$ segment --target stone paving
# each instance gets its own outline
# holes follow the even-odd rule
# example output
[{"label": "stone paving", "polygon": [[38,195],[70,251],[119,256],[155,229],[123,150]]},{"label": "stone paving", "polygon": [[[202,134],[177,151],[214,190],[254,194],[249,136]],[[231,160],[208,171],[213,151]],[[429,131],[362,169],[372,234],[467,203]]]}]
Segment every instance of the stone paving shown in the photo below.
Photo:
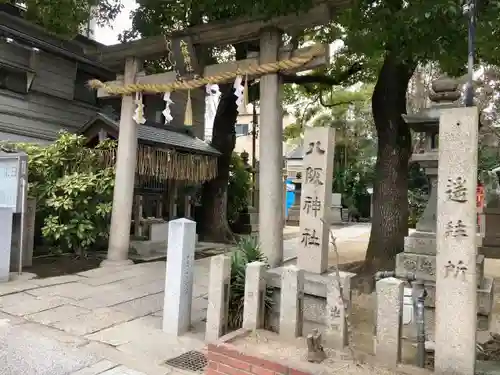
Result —
[{"label": "stone paving", "polygon": [[[166,366],[165,361],[190,350],[201,350],[205,347],[203,339],[206,314],[210,257],[195,262],[192,313],[192,331],[180,338],[169,337],[161,331],[165,280],[165,262],[144,263],[120,268],[99,268],[73,275],[25,281],[16,281],[0,284],[0,365],[2,375],[152,375],[172,375],[185,373]],[[364,234],[370,227],[362,224],[361,228],[347,227],[337,231],[339,243]],[[300,239],[295,238],[285,241],[286,256],[293,259],[295,245]]]}]

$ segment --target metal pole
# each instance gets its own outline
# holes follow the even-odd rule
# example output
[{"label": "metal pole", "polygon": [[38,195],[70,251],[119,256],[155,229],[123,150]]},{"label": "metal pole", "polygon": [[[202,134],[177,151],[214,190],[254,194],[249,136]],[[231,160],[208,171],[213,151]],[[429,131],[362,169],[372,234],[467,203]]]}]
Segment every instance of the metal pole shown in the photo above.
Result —
[{"label": "metal pole", "polygon": [[476,0],[468,0],[468,3],[464,7],[464,11],[468,16],[468,78],[466,87],[465,92],[465,106],[469,107],[473,106],[473,99],[474,95],[473,84],[473,71],[475,48],[475,40],[476,18]]},{"label": "metal pole", "polygon": [[418,280],[412,283],[412,297],[415,310],[414,316],[416,324],[417,350],[417,366],[423,368],[425,367],[426,356],[425,343],[426,336],[425,327],[425,299],[427,295],[425,288],[424,282],[422,280]]}]

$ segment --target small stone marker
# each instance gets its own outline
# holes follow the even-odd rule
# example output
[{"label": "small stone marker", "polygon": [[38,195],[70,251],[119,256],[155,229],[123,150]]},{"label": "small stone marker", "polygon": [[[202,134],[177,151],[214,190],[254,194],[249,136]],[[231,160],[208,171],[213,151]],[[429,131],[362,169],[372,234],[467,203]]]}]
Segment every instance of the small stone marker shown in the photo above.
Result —
[{"label": "small stone marker", "polygon": [[303,320],[303,307],[304,275],[304,271],[293,265],[282,268],[280,307],[279,335],[284,338],[291,339],[302,336]]},{"label": "small stone marker", "polygon": [[194,260],[196,227],[196,222],[182,218],[169,222],[169,230],[167,254],[166,271],[165,291],[163,315],[163,331],[172,335],[179,336],[189,331],[191,323],[191,314]]},{"label": "small stone marker", "polygon": [[[329,282],[327,283],[326,306],[326,321],[325,340],[328,346],[332,346],[337,349],[342,349],[348,345],[348,330],[346,318],[346,311],[350,312],[351,290],[351,279],[354,274],[342,272],[340,272],[341,283],[343,295],[341,295],[338,285],[337,275],[333,273],[329,275]],[[343,305],[347,303],[347,307]]]},{"label": "small stone marker", "polygon": [[266,282],[264,272],[265,274],[266,266],[264,262],[253,262],[248,264],[246,268],[245,283],[244,308],[243,313],[243,322],[242,326],[246,329],[255,330],[263,327],[265,310],[265,302]]},{"label": "small stone marker", "polygon": [[402,308],[403,310],[404,281],[394,278],[387,278],[378,281],[376,284],[377,308],[375,354],[378,361],[389,366],[395,366],[400,362],[401,356]]},{"label": "small stone marker", "polygon": [[217,340],[227,332],[227,326],[229,306],[230,279],[231,277],[231,257],[224,255],[219,255],[211,258],[208,292],[208,303],[205,339],[209,343]]},{"label": "small stone marker", "polygon": [[476,268],[477,246],[476,228],[477,224],[476,197],[478,150],[478,127],[479,115],[477,107],[442,109],[440,120],[439,143],[437,239],[436,278],[435,374],[450,374],[473,375],[475,371],[477,311],[477,272]]},{"label": "small stone marker", "polygon": [[304,155],[303,162],[305,169],[303,173],[300,213],[300,226],[301,240],[297,256],[297,266],[305,271],[321,274],[326,271],[328,266],[329,234],[329,221],[331,217],[332,182],[334,155],[334,141],[335,129],[327,127],[306,128],[304,139]]}]

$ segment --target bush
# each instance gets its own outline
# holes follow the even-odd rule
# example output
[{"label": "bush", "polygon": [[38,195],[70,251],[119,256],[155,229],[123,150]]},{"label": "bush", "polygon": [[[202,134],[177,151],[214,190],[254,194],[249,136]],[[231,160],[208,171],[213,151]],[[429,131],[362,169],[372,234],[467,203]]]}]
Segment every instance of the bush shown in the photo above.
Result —
[{"label": "bush", "polygon": [[238,221],[239,215],[247,209],[249,202],[249,196],[251,185],[251,175],[247,169],[245,164],[239,155],[235,153],[233,153],[230,166],[230,172],[228,186],[227,209],[227,217],[230,225]]},{"label": "bush", "polygon": [[409,167],[408,178],[408,206],[409,210],[408,223],[408,228],[415,228],[416,224],[425,210],[429,196],[429,182],[423,170],[418,163],[411,163]]},{"label": "bush", "polygon": [[[237,249],[232,253],[231,266],[231,276],[228,326],[231,330],[235,330],[241,328],[243,319],[244,294],[246,269],[247,264],[255,261],[259,261],[267,263],[267,260],[260,250],[257,238],[249,236],[241,238],[237,245]],[[265,308],[267,312],[273,306],[272,297],[272,288],[268,287],[264,296],[265,302]]]},{"label": "bush", "polygon": [[[37,214],[43,223],[41,230],[45,242],[59,251],[74,252],[83,256],[98,240],[106,240],[109,232],[109,220],[111,212],[114,181],[114,168],[101,168],[99,150],[85,147],[86,141],[85,137],[62,132],[55,142],[47,146],[28,144],[14,144],[15,148],[26,152],[29,156],[28,167],[29,195],[37,200]],[[104,142],[99,147],[100,149],[114,147],[115,142]]]}]

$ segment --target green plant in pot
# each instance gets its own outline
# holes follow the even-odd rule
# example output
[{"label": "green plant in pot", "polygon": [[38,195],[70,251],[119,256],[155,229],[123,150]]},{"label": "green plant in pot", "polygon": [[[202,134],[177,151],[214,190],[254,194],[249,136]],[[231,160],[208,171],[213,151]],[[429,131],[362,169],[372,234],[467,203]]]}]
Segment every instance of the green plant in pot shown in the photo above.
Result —
[{"label": "green plant in pot", "polygon": [[[267,264],[267,260],[261,251],[256,237],[250,236],[246,237],[242,237],[237,244],[236,250],[232,253],[231,266],[231,277],[228,325],[230,330],[235,330],[242,327],[245,289],[245,283],[246,267],[248,263],[259,261]],[[273,306],[272,296],[273,288],[267,287],[264,296],[266,313]],[[267,317],[267,313],[264,315]]]}]

